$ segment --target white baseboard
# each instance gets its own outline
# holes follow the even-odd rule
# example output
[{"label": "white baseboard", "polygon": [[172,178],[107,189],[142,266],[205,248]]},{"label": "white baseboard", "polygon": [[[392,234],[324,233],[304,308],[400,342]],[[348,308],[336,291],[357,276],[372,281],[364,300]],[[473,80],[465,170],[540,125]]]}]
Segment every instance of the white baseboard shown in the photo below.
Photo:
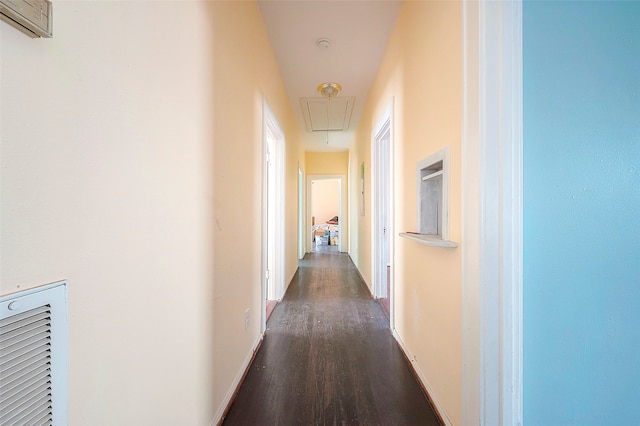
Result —
[{"label": "white baseboard", "polygon": [[257,350],[261,343],[264,337],[264,333],[259,335],[257,339],[254,343],[251,350],[247,355],[227,394],[224,400],[210,425],[215,426],[221,423],[226,412],[243,379],[248,370]]},{"label": "white baseboard", "polygon": [[351,257],[350,253],[349,255],[350,259],[353,264],[354,264],[356,272],[357,272],[360,278],[365,285],[371,297],[375,299],[375,295],[373,293],[372,285],[371,287],[364,278],[360,270]]},{"label": "white baseboard", "polygon": [[411,363],[412,367],[418,376],[419,381],[426,391],[432,404],[440,417],[444,422],[446,426],[452,426],[452,423],[443,407],[438,400],[436,395],[431,387],[412,354],[411,354],[399,335],[395,329],[392,333],[406,357]]}]

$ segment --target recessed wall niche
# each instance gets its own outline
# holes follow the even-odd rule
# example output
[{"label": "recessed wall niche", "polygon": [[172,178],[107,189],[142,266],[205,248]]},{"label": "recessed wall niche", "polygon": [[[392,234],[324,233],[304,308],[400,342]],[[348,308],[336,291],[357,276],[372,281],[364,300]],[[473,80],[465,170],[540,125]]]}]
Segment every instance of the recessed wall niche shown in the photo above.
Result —
[{"label": "recessed wall niche", "polygon": [[448,240],[449,194],[449,148],[444,148],[418,162],[417,167],[417,178],[418,230],[421,235],[429,235],[444,240]]}]

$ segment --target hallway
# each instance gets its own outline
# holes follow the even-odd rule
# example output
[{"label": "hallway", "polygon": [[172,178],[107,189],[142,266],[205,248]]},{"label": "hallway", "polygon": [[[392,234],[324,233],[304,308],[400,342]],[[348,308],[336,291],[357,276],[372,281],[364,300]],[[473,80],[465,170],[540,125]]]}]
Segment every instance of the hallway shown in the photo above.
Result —
[{"label": "hallway", "polygon": [[381,307],[371,296],[348,255],[331,252],[307,254],[300,264],[299,271],[294,277],[283,300],[275,309],[267,325],[266,336],[224,421],[225,425],[361,424],[372,425],[436,425],[440,424],[411,371],[401,351],[389,331],[388,320]]}]

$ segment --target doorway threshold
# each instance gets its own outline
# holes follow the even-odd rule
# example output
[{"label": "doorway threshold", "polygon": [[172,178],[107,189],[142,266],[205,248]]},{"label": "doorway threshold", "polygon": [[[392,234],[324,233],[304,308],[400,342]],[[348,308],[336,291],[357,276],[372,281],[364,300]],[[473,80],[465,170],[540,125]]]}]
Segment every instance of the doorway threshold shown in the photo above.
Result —
[{"label": "doorway threshold", "polygon": [[266,305],[266,321],[268,321],[270,317],[278,302],[277,300],[267,300]]}]

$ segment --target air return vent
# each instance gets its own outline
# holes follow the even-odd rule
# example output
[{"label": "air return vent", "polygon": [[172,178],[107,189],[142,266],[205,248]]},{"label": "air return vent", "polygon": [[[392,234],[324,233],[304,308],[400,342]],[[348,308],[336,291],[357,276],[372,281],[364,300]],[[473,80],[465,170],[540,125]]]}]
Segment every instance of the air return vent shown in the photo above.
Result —
[{"label": "air return vent", "polygon": [[52,4],[50,0],[0,0],[0,18],[10,24],[32,37],[52,37]]},{"label": "air return vent", "polygon": [[0,298],[0,425],[66,425],[67,364],[66,283],[60,282]]}]

